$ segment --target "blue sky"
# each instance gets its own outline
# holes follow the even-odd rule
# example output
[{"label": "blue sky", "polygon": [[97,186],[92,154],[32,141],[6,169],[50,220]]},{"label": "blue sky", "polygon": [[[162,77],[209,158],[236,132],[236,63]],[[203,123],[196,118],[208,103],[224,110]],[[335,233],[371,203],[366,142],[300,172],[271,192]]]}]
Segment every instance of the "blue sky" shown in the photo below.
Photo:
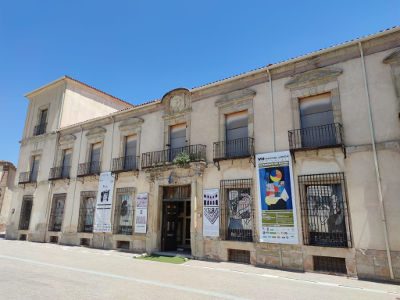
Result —
[{"label": "blue sky", "polygon": [[303,54],[400,24],[400,1],[237,1],[208,0],[196,1],[113,1],[37,0],[22,1],[1,1],[0,8],[0,133],[2,140],[0,150],[0,160],[9,160],[17,164],[19,148],[28,102],[22,95],[66,74],[134,104],[161,97],[166,92],[177,87],[192,87],[200,85]]}]

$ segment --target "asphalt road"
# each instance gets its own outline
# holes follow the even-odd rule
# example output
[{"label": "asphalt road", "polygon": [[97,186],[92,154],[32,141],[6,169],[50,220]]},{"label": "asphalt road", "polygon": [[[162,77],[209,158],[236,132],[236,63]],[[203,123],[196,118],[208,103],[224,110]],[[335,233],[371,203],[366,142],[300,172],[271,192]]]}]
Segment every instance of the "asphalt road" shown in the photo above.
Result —
[{"label": "asphalt road", "polygon": [[178,265],[133,259],[133,254],[77,247],[4,240],[0,239],[0,299],[159,299],[291,299],[317,299],[321,300],[336,299],[400,299],[400,286],[362,281],[344,277],[310,273],[297,273],[265,269],[241,264],[191,261]]}]

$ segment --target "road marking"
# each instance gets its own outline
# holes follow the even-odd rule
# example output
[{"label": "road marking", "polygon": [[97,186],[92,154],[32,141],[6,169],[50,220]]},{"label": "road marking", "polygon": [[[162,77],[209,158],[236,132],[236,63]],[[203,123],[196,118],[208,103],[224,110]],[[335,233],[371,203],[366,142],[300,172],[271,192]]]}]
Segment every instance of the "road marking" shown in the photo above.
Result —
[{"label": "road marking", "polygon": [[200,266],[186,265],[188,264],[179,265],[183,267],[199,268],[212,270],[225,272],[236,273],[253,276],[263,277],[290,281],[294,281],[302,283],[317,285],[334,287],[353,290],[369,292],[373,293],[384,294],[399,295],[400,293],[392,291],[390,291],[375,289],[359,287],[349,286],[340,284],[317,281],[304,279],[300,279],[283,276],[267,274],[262,274],[250,273],[242,271],[221,268],[217,268],[205,266]]},{"label": "road marking", "polygon": [[43,266],[77,272],[93,275],[105,277],[130,281],[148,285],[156,286],[160,287],[173,289],[185,292],[193,293],[203,295],[209,297],[214,297],[226,299],[239,300],[245,300],[246,298],[237,297],[235,296],[223,293],[204,290],[195,288],[185,287],[179,285],[164,283],[157,281],[140,279],[138,278],[120,275],[104,272],[90,270],[54,264],[28,259],[10,256],[4,255],[0,255],[0,259],[5,259],[22,262]]}]

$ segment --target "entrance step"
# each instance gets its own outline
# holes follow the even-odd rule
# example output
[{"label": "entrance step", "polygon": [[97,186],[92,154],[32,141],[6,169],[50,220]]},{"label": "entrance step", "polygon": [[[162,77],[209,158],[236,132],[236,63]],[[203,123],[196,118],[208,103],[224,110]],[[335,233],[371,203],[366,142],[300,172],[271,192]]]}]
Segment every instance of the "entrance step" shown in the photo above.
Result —
[{"label": "entrance step", "polygon": [[161,256],[173,257],[178,256],[183,257],[189,259],[193,259],[193,257],[189,252],[173,251],[162,251],[158,252],[154,252],[151,254]]}]

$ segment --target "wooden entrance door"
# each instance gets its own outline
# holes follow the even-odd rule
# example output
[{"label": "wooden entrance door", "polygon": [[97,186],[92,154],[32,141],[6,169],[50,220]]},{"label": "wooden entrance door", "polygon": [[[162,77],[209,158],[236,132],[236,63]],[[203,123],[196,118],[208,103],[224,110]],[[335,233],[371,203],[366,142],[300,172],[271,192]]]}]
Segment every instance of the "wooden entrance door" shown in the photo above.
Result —
[{"label": "wooden entrance door", "polygon": [[163,215],[162,238],[162,251],[177,251],[177,236],[178,220],[178,216],[179,210],[177,202],[163,202]]}]

